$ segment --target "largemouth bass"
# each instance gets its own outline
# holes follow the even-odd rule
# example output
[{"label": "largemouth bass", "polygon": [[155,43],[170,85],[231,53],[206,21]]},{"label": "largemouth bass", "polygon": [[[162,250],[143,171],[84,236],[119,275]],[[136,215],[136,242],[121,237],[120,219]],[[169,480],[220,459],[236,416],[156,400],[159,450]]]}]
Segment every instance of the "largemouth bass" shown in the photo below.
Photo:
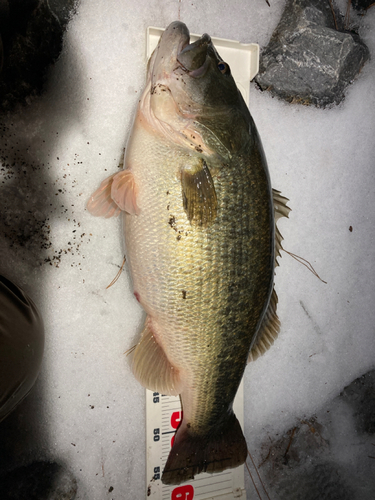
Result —
[{"label": "largemouth bass", "polygon": [[132,367],[135,376],[146,388],[168,395],[180,395],[184,415],[161,479],[165,484],[180,484],[203,471],[216,472],[242,464],[246,460],[247,446],[240,425],[232,409],[232,404],[249,358],[255,358],[273,343],[279,328],[276,312],[277,297],[273,289],[275,260],[281,245],[281,237],[275,228],[275,219],[289,211],[282,196],[272,191],[265,157],[257,130],[228,66],[220,57],[207,33],[190,45],[188,28],[182,22],[174,22],[166,29],[149,61],[146,86],[140,101],[126,150],[124,170],[107,178],[89,200],[88,210],[95,215],[110,217],[123,212],[127,262],[130,267],[135,295],[147,314],[140,340],[134,351]]}]

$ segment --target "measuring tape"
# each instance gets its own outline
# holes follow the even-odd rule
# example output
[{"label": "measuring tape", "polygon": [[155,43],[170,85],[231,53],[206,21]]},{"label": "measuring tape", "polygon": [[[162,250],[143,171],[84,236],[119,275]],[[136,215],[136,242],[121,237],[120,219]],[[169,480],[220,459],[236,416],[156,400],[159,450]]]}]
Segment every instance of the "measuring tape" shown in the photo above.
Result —
[{"label": "measuring tape", "polygon": [[[178,396],[166,396],[146,389],[146,447],[147,451],[146,460],[147,488],[146,499],[159,500],[234,500],[239,498],[246,499],[244,480],[244,466],[226,470],[220,473],[214,474],[202,473],[197,475],[195,479],[178,486],[164,485],[161,481],[161,476],[173,442],[174,436],[181,419],[181,404]],[[232,407],[242,427],[243,425],[243,383],[242,381]]]},{"label": "measuring tape", "polygon": [[[146,443],[147,453],[146,460],[147,486],[146,499],[159,500],[233,500],[246,497],[244,482],[244,466],[226,470],[221,473],[214,474],[202,473],[197,475],[195,479],[178,486],[164,485],[161,481],[161,476],[173,442],[174,436],[181,419],[181,406],[179,397],[162,395],[158,393],[146,390]],[[212,41],[223,59],[230,65],[232,73],[237,85],[243,96],[246,103],[249,103],[249,83],[257,74],[259,66],[259,46],[255,44],[242,44],[236,41],[212,37]],[[163,30],[155,27],[147,27],[147,60],[156,47]],[[233,406],[234,412],[243,428],[243,382],[241,382]],[[191,42],[197,40],[201,35],[190,34]]]}]

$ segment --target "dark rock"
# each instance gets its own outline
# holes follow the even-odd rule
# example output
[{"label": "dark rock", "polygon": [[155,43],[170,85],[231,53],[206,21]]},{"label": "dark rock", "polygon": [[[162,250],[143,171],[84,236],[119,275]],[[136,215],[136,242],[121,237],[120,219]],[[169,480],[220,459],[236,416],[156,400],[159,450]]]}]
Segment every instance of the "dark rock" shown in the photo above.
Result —
[{"label": "dark rock", "polygon": [[328,444],[327,440],[323,434],[323,429],[320,423],[313,416],[313,418],[299,422],[296,426],[289,430],[280,438],[268,447],[267,458],[264,459],[264,463],[269,459],[272,463],[274,469],[283,470],[286,466],[290,469],[296,466],[305,464],[314,455],[324,453],[328,448]]},{"label": "dark rock", "polygon": [[314,463],[298,471],[294,475],[285,477],[280,481],[280,486],[283,493],[281,498],[286,500],[353,500],[354,497],[353,492],[345,477],[345,473],[340,466],[336,466],[328,462],[315,464]]},{"label": "dark rock", "polygon": [[257,465],[260,473],[265,481],[272,498],[277,496],[281,500],[371,500],[375,499],[375,476],[373,472],[375,461],[375,444],[373,435],[375,430],[375,369],[356,379],[331,401],[326,404],[316,415],[307,419],[297,421],[295,425],[281,435],[269,435],[262,445]]},{"label": "dark rock", "polygon": [[288,101],[315,105],[321,107],[334,103],[338,103],[343,99],[345,90],[360,70],[369,57],[369,50],[356,34],[350,32],[338,31],[336,27],[342,29],[342,22],[340,16],[334,14],[327,0],[288,0],[280,21],[275,30],[268,45],[261,55],[260,68],[256,81],[262,90],[268,90],[273,94]]},{"label": "dark rock", "polygon": [[51,7],[47,0],[2,0],[0,4],[0,38],[2,42],[2,50],[0,50],[0,59],[3,59],[2,69],[0,75],[0,111],[11,111],[18,103],[25,104],[29,96],[39,95],[43,88],[48,67],[57,59],[61,51],[64,31],[75,4],[74,0],[54,0]]},{"label": "dark rock", "polygon": [[48,3],[51,10],[56,16],[59,20],[64,29],[72,16],[78,3],[78,0],[48,0]]},{"label": "dark rock", "polygon": [[369,372],[353,381],[350,385],[345,388],[339,396],[352,407],[355,420],[356,431],[360,433],[365,433],[371,435],[375,435],[375,369]]},{"label": "dark rock", "polygon": [[0,498],[3,500],[74,500],[77,492],[77,482],[73,475],[66,469],[59,464],[52,462],[42,462],[34,462],[26,466],[19,467],[7,473],[2,477],[0,477]]},{"label": "dark rock", "polygon": [[281,499],[296,500],[353,500],[353,493],[345,478],[345,472],[340,466],[333,463],[329,460],[329,445],[326,429],[318,422],[317,417],[299,422],[296,426],[289,430],[269,446],[269,442],[264,448],[263,455],[268,452],[259,466],[260,470],[266,473],[267,481]]},{"label": "dark rock", "polygon": [[355,9],[361,12],[365,11],[366,10],[375,4],[374,0],[352,0],[351,4],[353,7]]}]

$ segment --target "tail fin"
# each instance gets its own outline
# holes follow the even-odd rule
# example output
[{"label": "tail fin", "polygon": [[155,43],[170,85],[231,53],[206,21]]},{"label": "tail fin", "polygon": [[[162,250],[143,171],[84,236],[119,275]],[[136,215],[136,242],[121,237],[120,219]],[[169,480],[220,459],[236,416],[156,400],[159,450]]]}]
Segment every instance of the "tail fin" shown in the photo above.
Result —
[{"label": "tail fin", "polygon": [[171,450],[163,472],[162,479],[162,483],[177,485],[183,482],[193,479],[195,475],[204,472],[212,473],[221,472],[226,469],[236,467],[243,464],[246,460],[247,456],[247,445],[240,425],[233,411],[223,425],[210,431],[207,435],[194,435],[190,433],[187,425],[183,421],[176,434],[174,444]]}]

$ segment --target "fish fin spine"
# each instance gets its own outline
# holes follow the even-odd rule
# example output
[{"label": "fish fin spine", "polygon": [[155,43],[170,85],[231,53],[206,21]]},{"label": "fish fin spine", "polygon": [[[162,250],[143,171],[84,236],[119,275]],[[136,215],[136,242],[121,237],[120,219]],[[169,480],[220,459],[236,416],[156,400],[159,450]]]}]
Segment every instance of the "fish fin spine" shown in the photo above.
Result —
[{"label": "fish fin spine", "polygon": [[181,392],[180,387],[180,381],[179,372],[169,361],[161,345],[157,340],[157,336],[153,333],[151,317],[147,316],[144,328],[141,334],[141,338],[134,351],[132,362],[132,370],[135,377],[143,386],[150,390],[158,392],[167,395],[177,395]]},{"label": "fish fin spine", "polygon": [[240,424],[232,411],[225,422],[216,429],[212,429],[207,435],[193,435],[190,431],[187,424],[183,420],[176,433],[174,443],[169,455],[163,472],[162,479],[162,483],[176,485],[189,480],[193,479],[195,475],[202,472],[215,473],[242,465],[246,461],[247,453],[247,445]]},{"label": "fish fin spine", "polygon": [[288,218],[291,210],[287,205],[288,200],[286,197],[282,196],[280,192],[272,188],[273,202],[274,209],[275,229],[275,267],[279,265],[277,259],[281,257],[280,253],[283,248],[282,245],[283,238],[277,226],[278,220],[282,217]]}]

